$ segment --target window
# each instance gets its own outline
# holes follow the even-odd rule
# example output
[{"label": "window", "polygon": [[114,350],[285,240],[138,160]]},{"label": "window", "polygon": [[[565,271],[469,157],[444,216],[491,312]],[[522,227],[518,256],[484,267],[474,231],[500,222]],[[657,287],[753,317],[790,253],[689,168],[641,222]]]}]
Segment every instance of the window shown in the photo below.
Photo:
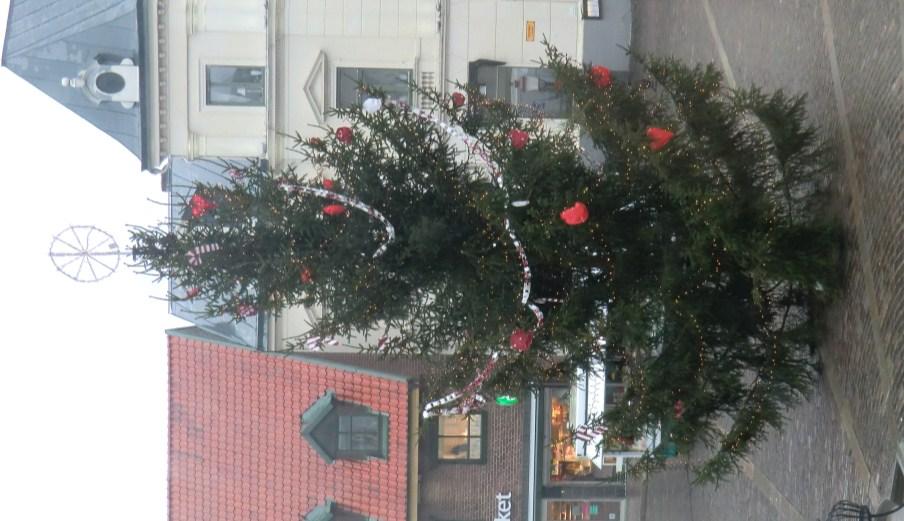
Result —
[{"label": "window", "polygon": [[355,414],[351,415],[340,415],[338,419],[338,451],[341,456],[381,456],[383,452],[382,434],[384,430],[381,425],[383,416],[375,414]]},{"label": "window", "polygon": [[206,104],[222,106],[264,106],[264,67],[256,66],[228,66],[212,65],[206,67]]},{"label": "window", "polygon": [[571,100],[557,86],[554,72],[548,68],[502,66],[500,62],[485,60],[478,60],[469,66],[469,84],[482,94],[490,98],[509,102],[517,106],[520,117],[543,116],[549,118],[568,118],[571,112]]},{"label": "window", "polygon": [[473,414],[471,415],[457,415],[439,416],[437,430],[438,442],[438,459],[444,461],[456,461],[463,462],[484,460],[484,414]]},{"label": "window", "polygon": [[373,457],[386,459],[388,452],[388,415],[375,412],[364,406],[334,399],[335,393],[329,390],[309,407],[301,416],[302,435],[325,462],[331,464],[337,459],[346,459],[359,460]]},{"label": "window", "polygon": [[357,105],[363,102],[362,86],[378,89],[384,93],[386,102],[411,104],[411,89],[410,84],[412,75],[412,71],[408,69],[349,68],[337,68],[337,81],[336,104],[338,108],[346,108]]}]

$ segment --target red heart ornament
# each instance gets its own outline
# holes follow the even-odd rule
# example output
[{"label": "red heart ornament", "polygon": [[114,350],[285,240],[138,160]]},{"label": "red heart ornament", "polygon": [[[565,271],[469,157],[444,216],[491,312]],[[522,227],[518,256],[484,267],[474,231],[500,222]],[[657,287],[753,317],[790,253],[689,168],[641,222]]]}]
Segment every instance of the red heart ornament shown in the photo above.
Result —
[{"label": "red heart ornament", "polygon": [[674,133],[668,130],[656,127],[651,127],[646,130],[646,136],[650,139],[649,146],[652,151],[658,151],[665,147],[671,140],[674,136]]},{"label": "red heart ornament", "polygon": [[451,95],[452,104],[454,108],[458,108],[464,105],[466,100],[464,95],[460,92],[456,92]]},{"label": "red heart ornament", "polygon": [[611,72],[608,68],[598,65],[591,68],[590,72],[591,80],[597,88],[605,88],[610,86],[612,82],[611,77]]},{"label": "red heart ornament", "polygon": [[351,128],[347,127],[341,127],[336,130],[335,135],[338,141],[344,144],[348,144],[352,142],[353,136],[353,132]]},{"label": "red heart ornament", "polygon": [[589,211],[585,204],[581,202],[575,202],[573,206],[567,208],[560,213],[560,218],[567,224],[571,226],[576,226],[582,224],[588,220],[589,216]]},{"label": "red heart ornament", "polygon": [[515,329],[510,337],[510,345],[515,351],[524,352],[528,350],[532,344],[533,336],[531,332],[520,329]]},{"label": "red heart ornament", "polygon": [[192,216],[196,218],[203,216],[207,212],[216,208],[216,204],[199,194],[194,194],[190,200],[190,204]]},{"label": "red heart ornament", "polygon": [[301,272],[300,275],[300,279],[303,284],[307,284],[311,282],[312,280],[312,275],[310,270],[306,267],[304,267]]},{"label": "red heart ornament", "polygon": [[521,150],[526,146],[529,141],[529,134],[525,131],[518,129],[514,129],[510,131],[509,136],[512,147],[517,150]]},{"label": "red heart ornament", "polygon": [[185,298],[190,299],[192,299],[199,295],[200,291],[200,288],[196,287],[192,287],[187,290],[185,294]]},{"label": "red heart ornament", "polygon": [[331,204],[323,207],[323,213],[327,215],[334,216],[342,215],[346,212],[346,208],[340,204]]}]

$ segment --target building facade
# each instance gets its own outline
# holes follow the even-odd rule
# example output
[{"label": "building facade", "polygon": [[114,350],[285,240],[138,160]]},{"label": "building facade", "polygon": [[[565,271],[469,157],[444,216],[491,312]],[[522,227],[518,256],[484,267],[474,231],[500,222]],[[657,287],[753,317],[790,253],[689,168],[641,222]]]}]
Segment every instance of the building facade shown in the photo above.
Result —
[{"label": "building facade", "polygon": [[[326,114],[330,108],[360,103],[359,82],[380,86],[394,101],[425,105],[406,85],[410,80],[445,91],[465,82],[484,94],[522,105],[526,115],[540,113],[552,120],[566,117],[570,107],[552,87],[552,77],[539,66],[544,38],[579,61],[584,57],[585,0],[58,0],[54,2],[12,0],[2,64],[119,141],[140,159],[143,169],[161,175],[163,188],[170,193],[171,219],[180,219],[193,182],[224,180],[221,160],[259,159],[276,169],[293,164],[283,133],[314,135],[340,123]],[[259,315],[235,324],[229,317],[203,317],[204,302],[179,301],[172,304],[172,312],[196,325],[170,334],[170,519],[265,519],[321,521],[337,518],[388,521],[620,521],[625,515],[623,460],[636,446],[615,454],[595,454],[593,444],[573,439],[570,432],[619,395],[619,375],[598,370],[520,397],[517,404],[489,405],[482,414],[420,419],[422,367],[407,361],[386,362],[347,352],[285,355],[286,340],[305,332],[317,309],[287,309],[278,317]]]},{"label": "building facade", "polygon": [[375,520],[386,521],[623,521],[625,514],[625,481],[611,466],[599,466],[593,457],[577,454],[571,436],[564,433],[572,406],[569,385],[552,385],[537,397],[526,393],[516,405],[491,404],[477,414],[421,418],[424,364],[404,359],[386,360],[371,356],[345,353],[279,354],[226,343],[196,326],[169,331],[170,398],[169,453],[169,520],[248,519],[324,521],[336,517],[351,521]]}]

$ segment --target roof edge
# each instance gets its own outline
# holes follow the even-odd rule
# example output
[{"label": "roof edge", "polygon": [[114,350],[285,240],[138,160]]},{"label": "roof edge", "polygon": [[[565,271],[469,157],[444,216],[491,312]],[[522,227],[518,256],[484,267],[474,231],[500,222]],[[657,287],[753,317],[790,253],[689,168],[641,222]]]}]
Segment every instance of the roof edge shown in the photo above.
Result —
[{"label": "roof edge", "polygon": [[197,325],[193,325],[181,327],[165,329],[165,333],[169,336],[178,337],[193,340],[219,344],[228,347],[241,349],[251,351],[258,351],[257,349],[247,345],[242,344],[207,330]]},{"label": "roof edge", "polygon": [[6,31],[4,34],[2,57],[0,57],[0,66],[7,66],[7,40],[9,36],[10,32],[10,26],[13,19],[13,11],[15,7],[15,3],[14,0],[10,0],[9,7],[8,17],[6,23]]},{"label": "roof edge", "polygon": [[352,373],[362,374],[386,380],[409,383],[415,381],[417,378],[387,372],[376,369],[361,367],[334,360],[328,360],[315,357],[309,357],[305,353],[289,352],[273,352],[275,354],[301,360],[309,364],[322,366],[340,370]]},{"label": "roof edge", "polygon": [[417,381],[415,377],[395,374],[375,369],[360,367],[337,361],[320,359],[315,357],[309,357],[302,353],[279,351],[265,351],[222,338],[204,330],[197,325],[166,329],[165,333],[169,336],[199,341],[215,343],[229,347],[260,353],[269,356],[280,356],[311,365],[325,367],[351,373],[361,374],[390,381],[410,383]]},{"label": "roof edge", "polygon": [[151,131],[148,119],[150,98],[148,88],[148,76],[150,72],[150,58],[148,52],[148,33],[145,0],[136,0],[135,5],[137,18],[139,77],[139,106],[141,133],[140,154],[139,158],[142,171],[146,170],[152,166],[151,153]]}]

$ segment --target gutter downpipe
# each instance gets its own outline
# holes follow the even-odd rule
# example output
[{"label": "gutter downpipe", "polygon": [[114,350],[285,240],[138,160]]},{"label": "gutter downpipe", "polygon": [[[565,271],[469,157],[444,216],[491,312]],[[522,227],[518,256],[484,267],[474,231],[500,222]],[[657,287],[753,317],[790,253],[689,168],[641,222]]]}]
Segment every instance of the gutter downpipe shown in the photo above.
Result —
[{"label": "gutter downpipe", "polygon": [[441,94],[445,94],[447,89],[446,82],[446,51],[448,47],[447,42],[448,36],[449,4],[447,0],[438,0],[438,12],[439,18],[438,23],[440,24],[441,34],[439,41],[439,90]]},{"label": "gutter downpipe", "polygon": [[417,521],[418,517],[419,469],[418,446],[420,434],[419,428],[420,397],[419,388],[415,385],[410,385],[409,397],[408,434],[407,446],[408,456],[408,473],[407,478],[408,482],[407,499],[407,521]]},{"label": "gutter downpipe", "polygon": [[527,492],[528,500],[527,504],[526,521],[534,521],[536,517],[537,489],[536,477],[537,473],[538,447],[538,434],[537,436],[539,422],[538,415],[538,399],[537,392],[532,391],[530,394],[530,432],[528,448],[528,456],[529,460],[528,471],[528,483]]}]

